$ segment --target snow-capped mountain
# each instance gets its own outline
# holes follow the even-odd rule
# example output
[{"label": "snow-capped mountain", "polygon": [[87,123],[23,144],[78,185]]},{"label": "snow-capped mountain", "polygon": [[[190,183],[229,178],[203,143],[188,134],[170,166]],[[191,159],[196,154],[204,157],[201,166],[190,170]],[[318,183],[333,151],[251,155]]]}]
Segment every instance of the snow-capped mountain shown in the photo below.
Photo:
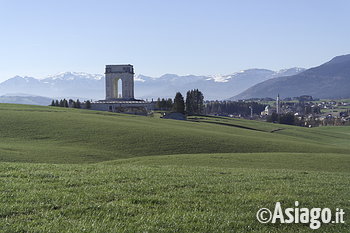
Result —
[{"label": "snow-capped mountain", "polygon": [[230,93],[239,93],[256,84],[275,77],[279,77],[292,74],[297,74],[305,69],[300,68],[292,68],[277,72],[264,69],[253,69],[245,70],[228,75],[217,75],[197,76],[191,75],[183,76],[179,76],[175,74],[167,74],[157,78],[140,75],[137,77],[143,81],[141,82],[135,82],[135,92],[138,97],[149,99],[159,97],[173,98],[173,96],[179,90],[184,96],[188,90],[196,88],[202,91],[207,100],[220,100],[227,99]]},{"label": "snow-capped mountain", "polygon": [[104,95],[104,80],[103,75],[95,74],[82,73],[72,72],[66,72],[64,73],[60,73],[56,75],[52,75],[41,79],[38,79],[30,77],[23,77],[17,76],[0,83],[0,94],[15,93],[24,93],[37,96],[45,96],[53,98],[56,97],[73,97],[101,99]]},{"label": "snow-capped mountain", "polygon": [[43,80],[43,81],[62,80],[69,80],[86,79],[101,80],[104,76],[100,74],[91,74],[83,72],[62,72],[55,75],[50,75],[41,80]]},{"label": "snow-capped mountain", "polygon": [[[296,74],[304,70],[301,68],[293,68],[275,72],[270,70],[262,69],[253,69],[245,70],[228,75],[207,75],[199,76],[191,75],[181,76],[174,74],[166,74],[159,77],[150,77],[142,75],[135,76],[135,97],[143,99],[169,98],[173,98],[179,90],[184,96],[188,90],[196,88],[202,91],[206,99],[211,100],[222,100],[239,93],[248,88],[256,84],[271,78]],[[52,98],[63,97],[68,98],[95,99],[93,100],[104,99],[105,93],[105,83],[103,74],[93,74],[73,72],[65,72],[39,79],[31,77],[23,77],[17,76],[0,83],[0,95],[11,93],[24,93],[37,96],[46,96]]]}]

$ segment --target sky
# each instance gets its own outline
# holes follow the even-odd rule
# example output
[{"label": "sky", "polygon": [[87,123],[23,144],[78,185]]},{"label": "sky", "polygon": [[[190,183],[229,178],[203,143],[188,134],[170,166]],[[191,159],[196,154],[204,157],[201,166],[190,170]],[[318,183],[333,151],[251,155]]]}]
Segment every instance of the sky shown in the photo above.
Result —
[{"label": "sky", "polygon": [[284,0],[175,0],[130,0],[126,1],[92,0],[21,0],[0,0],[0,81],[19,75],[41,78],[49,75],[67,71],[98,73],[102,74],[106,64],[133,64],[136,73],[155,77],[168,73],[201,75],[230,74],[244,69],[255,68],[264,68],[274,70],[293,67],[310,68],[321,64],[336,56],[350,53],[350,0]]}]

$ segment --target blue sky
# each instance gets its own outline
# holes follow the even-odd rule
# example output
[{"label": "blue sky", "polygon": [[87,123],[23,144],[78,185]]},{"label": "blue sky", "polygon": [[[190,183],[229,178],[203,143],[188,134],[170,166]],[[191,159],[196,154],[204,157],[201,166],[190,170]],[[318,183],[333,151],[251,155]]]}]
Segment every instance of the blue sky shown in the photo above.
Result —
[{"label": "blue sky", "polygon": [[159,76],[166,73],[187,74],[229,74],[243,69],[254,68],[265,68],[275,70],[297,66],[307,68],[321,64],[335,56],[350,53],[350,1],[294,0],[287,1],[259,0],[218,0],[214,1],[180,0],[173,1],[167,0],[112,1],[104,0],[59,0],[30,0],[0,0],[0,82],[16,75],[23,75],[39,77],[66,71],[97,73],[103,73],[105,64],[129,63],[134,65],[136,73],[152,76]]}]

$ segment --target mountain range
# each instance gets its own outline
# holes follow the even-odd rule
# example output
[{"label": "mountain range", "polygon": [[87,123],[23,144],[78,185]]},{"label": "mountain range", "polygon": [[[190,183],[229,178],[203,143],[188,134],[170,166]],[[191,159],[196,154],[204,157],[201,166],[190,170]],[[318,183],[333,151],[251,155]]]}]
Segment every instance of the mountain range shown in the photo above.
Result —
[{"label": "mountain range", "polygon": [[162,97],[173,98],[175,93],[180,91],[184,96],[189,89],[198,89],[202,91],[207,100],[222,100],[232,96],[232,93],[239,93],[248,88],[256,84],[272,78],[296,74],[304,70],[303,68],[292,68],[278,71],[273,71],[265,69],[251,69],[245,70],[228,75],[194,76],[196,75],[179,76],[175,74],[166,74],[158,78],[154,78],[141,75],[138,76],[137,80],[139,80],[135,85],[135,93],[142,98],[151,99],[151,98]]},{"label": "mountain range", "polygon": [[[155,99],[159,97],[163,98],[173,98],[179,90],[184,96],[188,90],[197,88],[203,92],[206,100],[222,100],[239,93],[248,88],[256,84],[272,78],[296,74],[303,71],[303,68],[293,68],[277,71],[273,71],[265,69],[251,69],[245,70],[228,75],[215,75],[201,76],[191,75],[181,76],[174,74],[167,74],[156,78],[138,74],[135,78],[135,97],[142,99]],[[28,95],[35,96],[43,96],[51,98],[94,99],[92,100],[104,99],[105,93],[105,83],[103,74],[93,74],[73,72],[66,72],[40,79],[32,77],[24,77],[16,76],[0,83],[0,95],[24,97],[20,93],[25,93],[28,100]]]},{"label": "mountain range", "polygon": [[60,97],[65,98],[101,98],[104,94],[104,84],[103,75],[73,72],[65,72],[54,75],[41,79],[30,77],[26,77],[16,76],[5,81],[0,84],[0,94],[5,96],[5,94],[14,96],[18,93],[24,93],[28,95],[43,96],[54,98]]},{"label": "mountain range", "polygon": [[272,97],[273,98],[280,94],[281,97],[294,97],[304,95],[310,95],[317,98],[330,99],[343,99],[350,98],[350,54],[348,55],[338,56],[320,66],[308,69],[295,75],[273,78],[255,85],[251,87],[239,94],[229,99],[234,100],[256,98]]},{"label": "mountain range", "polygon": [[[185,95],[188,90],[193,89],[198,89],[202,91],[206,100],[221,100],[228,99],[233,100],[268,97],[273,98],[280,94],[281,97],[294,97],[304,95],[310,95],[317,98],[350,98],[350,55],[342,55],[334,58],[330,61],[312,69],[294,68],[275,71],[264,69],[250,69],[241,71],[227,75],[204,75],[200,76],[192,75],[188,75],[182,76],[174,74],[166,74],[159,77],[151,77],[143,75],[135,75],[135,97],[139,99],[173,98],[178,91]],[[96,100],[105,98],[105,84],[104,75],[73,72],[65,72],[39,79],[31,77],[23,77],[17,76],[0,83],[0,102],[45,104],[50,99],[70,98],[83,100],[90,99]]]}]

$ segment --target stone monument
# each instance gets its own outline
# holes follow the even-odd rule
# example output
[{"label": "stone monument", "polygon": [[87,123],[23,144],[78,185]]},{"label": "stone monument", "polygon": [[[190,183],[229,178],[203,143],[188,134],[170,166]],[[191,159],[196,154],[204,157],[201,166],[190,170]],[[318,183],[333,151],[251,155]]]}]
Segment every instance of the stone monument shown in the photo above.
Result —
[{"label": "stone monument", "polygon": [[[106,65],[105,73],[106,89],[106,100],[134,100],[134,70],[132,65],[128,64],[129,65]],[[122,88],[122,93],[118,93],[118,81],[121,80]]]},{"label": "stone monument", "polygon": [[[93,101],[90,106],[90,110],[95,110],[115,112],[142,115],[146,115],[155,108],[155,102],[150,102],[134,98],[134,70],[132,65],[129,64],[125,65],[106,65],[105,72],[106,96],[105,100]],[[118,81],[121,80],[121,93],[118,93]],[[87,108],[86,104],[83,104],[83,108]]]}]

